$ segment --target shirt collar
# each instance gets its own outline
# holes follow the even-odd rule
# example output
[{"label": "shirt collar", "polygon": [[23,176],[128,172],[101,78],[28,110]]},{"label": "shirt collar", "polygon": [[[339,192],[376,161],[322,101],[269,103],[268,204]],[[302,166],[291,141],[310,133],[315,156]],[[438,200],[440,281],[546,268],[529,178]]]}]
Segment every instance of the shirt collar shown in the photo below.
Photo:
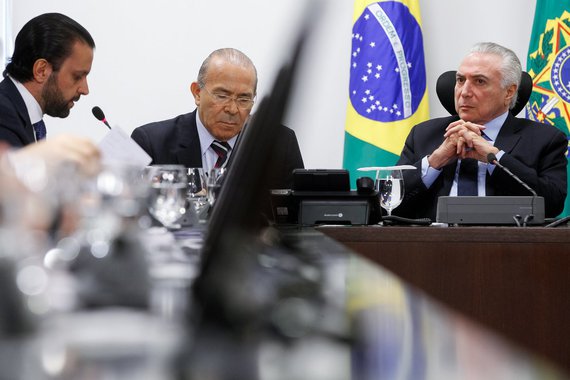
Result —
[{"label": "shirt collar", "polygon": [[26,106],[29,117],[31,123],[34,124],[42,120],[43,116],[43,112],[38,102],[25,86],[20,82],[16,80],[9,76],[10,80],[14,83],[18,91],[23,99]]},{"label": "shirt collar", "polygon": [[484,132],[492,141],[496,141],[498,135],[504,123],[508,116],[509,112],[510,111],[506,111],[506,112],[500,115],[494,119],[489,122],[485,124],[486,130],[485,128]]},{"label": "shirt collar", "polygon": [[[199,112],[196,112],[196,119],[197,129],[199,137],[201,150],[202,157],[215,139],[206,128],[200,119]],[[227,141],[231,148],[233,149],[236,141],[239,134]]]}]

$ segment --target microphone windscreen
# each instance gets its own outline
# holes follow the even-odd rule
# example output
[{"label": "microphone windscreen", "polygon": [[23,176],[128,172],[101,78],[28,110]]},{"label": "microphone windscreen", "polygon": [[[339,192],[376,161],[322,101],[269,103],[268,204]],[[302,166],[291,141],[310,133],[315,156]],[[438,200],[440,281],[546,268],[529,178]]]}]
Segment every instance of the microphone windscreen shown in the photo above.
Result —
[{"label": "microphone windscreen", "polygon": [[362,194],[370,194],[375,191],[374,190],[374,181],[372,178],[368,177],[361,177],[356,180],[357,189],[357,193]]},{"label": "microphone windscreen", "polygon": [[498,160],[497,159],[497,158],[495,154],[491,153],[490,152],[487,156],[487,161],[488,163],[492,163]]},{"label": "microphone windscreen", "polygon": [[93,114],[98,120],[103,121],[105,118],[104,114],[101,108],[97,106],[96,106],[92,108],[92,112]]}]

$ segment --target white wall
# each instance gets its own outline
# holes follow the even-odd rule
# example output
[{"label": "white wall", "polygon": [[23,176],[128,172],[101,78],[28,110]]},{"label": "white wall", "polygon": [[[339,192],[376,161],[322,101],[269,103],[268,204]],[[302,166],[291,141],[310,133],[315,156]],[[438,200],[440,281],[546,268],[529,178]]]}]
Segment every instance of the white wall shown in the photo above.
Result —
[{"label": "white wall", "polygon": [[[298,18],[310,0],[269,1],[265,0],[165,0],[161,1],[93,0],[14,0],[13,5],[13,37],[27,20],[40,13],[57,11],[71,16],[91,31],[97,45],[93,69],[89,77],[90,94],[78,102],[67,119],[47,119],[49,137],[67,131],[89,136],[98,142],[106,132],[106,128],[93,118],[91,109],[95,104],[101,107],[112,125],[119,125],[128,132],[142,124],[171,117],[195,109],[188,85],[195,79],[200,64],[207,54],[216,48],[229,46],[238,48],[250,56],[258,68],[260,97],[266,94],[295,32]],[[320,17],[315,18],[315,28],[309,41],[304,67],[298,79],[286,125],[296,130],[306,166],[310,168],[341,168],[342,161],[350,54],[351,32],[354,2],[350,0],[325,0],[320,3]],[[488,40],[506,45],[517,53],[525,66],[535,4],[535,0],[420,0],[422,14],[431,116],[440,116],[445,114],[435,95],[435,80],[441,72],[456,68],[463,55],[473,43]]]}]

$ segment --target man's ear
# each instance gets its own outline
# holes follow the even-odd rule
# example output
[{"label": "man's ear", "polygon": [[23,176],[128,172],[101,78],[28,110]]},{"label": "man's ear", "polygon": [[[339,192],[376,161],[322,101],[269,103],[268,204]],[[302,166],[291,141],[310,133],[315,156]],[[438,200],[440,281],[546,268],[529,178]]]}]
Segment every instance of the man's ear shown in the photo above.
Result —
[{"label": "man's ear", "polygon": [[505,100],[507,106],[510,105],[512,99],[515,95],[517,93],[518,89],[517,85],[513,84],[507,88],[507,95]]},{"label": "man's ear", "polygon": [[36,60],[33,66],[33,77],[36,82],[41,84],[45,82],[50,76],[53,71],[52,65],[45,59],[41,58]]},{"label": "man's ear", "polygon": [[190,89],[195,100],[195,105],[198,106],[199,106],[201,97],[201,88],[197,82],[192,82],[190,86]]}]

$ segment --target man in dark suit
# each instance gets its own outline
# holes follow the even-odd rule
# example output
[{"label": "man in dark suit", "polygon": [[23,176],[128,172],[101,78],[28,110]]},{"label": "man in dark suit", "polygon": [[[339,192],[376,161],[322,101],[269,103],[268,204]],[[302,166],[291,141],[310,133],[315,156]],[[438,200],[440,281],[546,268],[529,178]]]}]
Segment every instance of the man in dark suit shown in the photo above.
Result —
[{"label": "man in dark suit", "polygon": [[[566,153],[568,142],[563,133],[552,126],[514,117],[509,111],[515,104],[522,68],[519,60],[512,51],[494,43],[481,43],[474,46],[462,62],[457,72],[455,90],[455,105],[458,115],[430,120],[416,126],[411,130],[397,164],[408,164],[416,166],[417,170],[404,171],[405,193],[403,203],[393,212],[398,215],[413,218],[428,217],[435,221],[438,196],[461,195],[495,196],[504,195],[530,195],[528,191],[502,170],[486,160],[491,152],[501,162],[545,199],[545,212],[547,217],[554,217],[563,210],[567,190]],[[469,165],[472,171],[469,175]]]},{"label": "man in dark suit", "polygon": [[[257,72],[251,60],[239,50],[228,48],[214,51],[206,59],[199,70],[197,81],[190,85],[197,109],[190,113],[168,120],[151,123],[135,129],[131,136],[152,158],[152,164],[179,164],[189,167],[202,167],[206,172],[216,166],[226,166],[231,160],[231,155],[241,132],[250,116],[256,94],[257,80]],[[269,180],[269,188],[292,188],[292,170],[304,167],[295,132],[282,125],[276,130],[276,145],[271,166],[272,170]],[[220,161],[220,155],[214,145],[223,146],[228,155]]]},{"label": "man in dark suit", "polygon": [[16,37],[14,53],[3,74],[4,78],[0,84],[0,139],[15,147],[20,147],[46,138],[46,129],[42,119],[44,114],[64,118],[68,116],[75,102],[79,100],[80,96],[89,94],[87,76],[91,69],[95,44],[89,32],[75,21],[64,15],[56,13],[48,13],[36,17],[26,23]]}]

